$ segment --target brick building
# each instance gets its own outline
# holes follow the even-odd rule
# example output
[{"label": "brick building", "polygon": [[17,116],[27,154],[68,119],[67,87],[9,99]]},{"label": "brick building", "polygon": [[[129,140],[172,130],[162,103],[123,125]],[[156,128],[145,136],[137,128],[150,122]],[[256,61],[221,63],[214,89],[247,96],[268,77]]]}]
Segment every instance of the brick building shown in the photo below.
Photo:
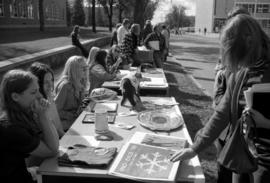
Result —
[{"label": "brick building", "polygon": [[[39,15],[38,0],[0,0],[0,28],[22,28],[35,27],[39,27]],[[62,27],[66,26],[66,0],[44,0],[44,22],[46,27]]]},{"label": "brick building", "polygon": [[269,36],[270,34],[270,0],[197,0],[196,3],[196,10],[195,27],[197,32],[200,28],[202,30],[206,26],[210,33],[211,32],[219,32],[221,28],[224,24],[228,13],[233,7],[243,7],[247,9],[254,18],[258,20],[262,27]]}]

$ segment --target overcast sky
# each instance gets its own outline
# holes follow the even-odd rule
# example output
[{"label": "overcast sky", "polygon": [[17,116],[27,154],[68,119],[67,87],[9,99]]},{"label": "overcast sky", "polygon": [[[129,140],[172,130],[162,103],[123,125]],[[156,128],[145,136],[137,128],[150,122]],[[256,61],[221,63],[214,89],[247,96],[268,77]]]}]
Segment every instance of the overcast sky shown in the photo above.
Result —
[{"label": "overcast sky", "polygon": [[186,15],[195,15],[195,0],[165,0],[165,2],[160,2],[160,3],[153,17],[152,22],[154,24],[165,21],[165,17],[169,12],[172,6],[175,5],[182,5],[186,7],[187,8],[186,13]]}]

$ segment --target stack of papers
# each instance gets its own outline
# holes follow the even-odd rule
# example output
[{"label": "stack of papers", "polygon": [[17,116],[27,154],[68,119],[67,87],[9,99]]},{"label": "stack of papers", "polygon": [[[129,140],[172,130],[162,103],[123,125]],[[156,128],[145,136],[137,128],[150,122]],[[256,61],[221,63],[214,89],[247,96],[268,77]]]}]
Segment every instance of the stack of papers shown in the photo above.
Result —
[{"label": "stack of papers", "polygon": [[163,78],[151,78],[151,81],[146,81],[142,82],[142,85],[145,86],[165,86],[166,83],[165,83]]}]

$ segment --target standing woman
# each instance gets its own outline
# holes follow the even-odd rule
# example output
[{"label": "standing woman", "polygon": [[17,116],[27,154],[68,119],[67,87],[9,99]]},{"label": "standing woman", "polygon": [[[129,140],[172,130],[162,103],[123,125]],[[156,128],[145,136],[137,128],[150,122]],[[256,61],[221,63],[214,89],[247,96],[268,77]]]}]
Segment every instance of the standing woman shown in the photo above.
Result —
[{"label": "standing woman", "polygon": [[87,77],[88,73],[88,67],[84,58],[80,56],[73,56],[68,59],[66,63],[61,77],[57,83],[55,90],[56,96],[55,101],[59,114],[63,127],[64,131],[68,130],[80,113],[80,107],[81,103],[84,98],[88,81]]},{"label": "standing woman", "polygon": [[102,87],[102,86],[105,81],[109,81],[114,79],[115,77],[116,79],[116,73],[114,73],[110,74],[106,65],[106,60],[107,52],[104,50],[100,50],[96,53],[94,61],[90,63],[89,68],[89,73],[90,87],[89,94],[91,93],[93,89]]},{"label": "standing woman", "polygon": [[57,132],[53,124],[49,122],[48,110],[49,102],[42,97],[40,93],[37,78],[29,72],[18,70],[12,70],[5,74],[1,83],[1,109],[3,112],[0,119],[0,171],[1,179],[10,182],[20,182],[29,183],[33,182],[32,178],[26,167],[25,159],[30,155],[46,158],[51,157],[56,155],[58,151],[59,143]]},{"label": "standing woman", "polygon": [[[190,159],[200,152],[214,141],[228,124],[230,120],[231,125],[230,134],[241,121],[244,121],[247,127],[249,127],[253,130],[257,131],[257,138],[253,139],[258,156],[258,170],[246,174],[242,174],[233,172],[232,183],[264,183],[269,182],[270,178],[270,119],[254,109],[250,108],[245,110],[246,103],[243,92],[254,84],[261,83],[270,83],[270,42],[269,38],[264,32],[257,21],[249,15],[239,14],[229,20],[221,35],[221,50],[222,62],[232,73],[228,82],[228,87],[223,97],[212,116],[206,125],[197,136],[195,142],[190,148],[186,148],[176,153],[171,157],[171,161]],[[246,121],[249,117],[253,118],[256,125],[252,126]],[[235,157],[243,157],[245,154],[235,154],[229,157],[233,162]],[[231,146],[232,149],[236,147],[236,151],[244,151],[237,146],[235,147]],[[233,105],[237,107],[237,111],[232,110]],[[243,120],[232,120],[238,118]],[[248,129],[245,130],[247,133]]]},{"label": "standing woman", "polygon": [[64,131],[62,125],[56,106],[54,99],[53,91],[54,89],[54,76],[53,72],[49,66],[45,64],[36,62],[32,64],[29,69],[31,73],[35,75],[38,79],[39,88],[39,92],[40,92],[43,98],[47,99],[50,102],[49,109],[48,108],[50,119],[55,126],[57,130],[59,137],[61,137],[64,135]]}]

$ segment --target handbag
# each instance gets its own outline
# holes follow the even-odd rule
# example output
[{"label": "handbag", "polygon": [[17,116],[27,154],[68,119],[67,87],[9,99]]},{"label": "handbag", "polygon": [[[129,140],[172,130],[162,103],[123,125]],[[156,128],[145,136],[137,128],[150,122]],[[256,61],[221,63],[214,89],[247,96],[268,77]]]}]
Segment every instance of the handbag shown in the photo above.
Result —
[{"label": "handbag", "polygon": [[242,114],[241,118],[237,120],[238,108],[238,101],[241,87],[242,87],[244,79],[248,70],[244,70],[240,75],[237,81],[232,95],[231,112],[230,129],[233,129],[232,133],[228,137],[224,146],[219,155],[218,159],[218,163],[219,163],[226,168],[231,170],[234,172],[239,174],[244,173],[249,173],[254,172],[257,168],[257,155],[253,141],[250,137],[252,130],[246,130],[244,135],[244,124],[249,120],[255,126],[254,120],[247,114]]}]

